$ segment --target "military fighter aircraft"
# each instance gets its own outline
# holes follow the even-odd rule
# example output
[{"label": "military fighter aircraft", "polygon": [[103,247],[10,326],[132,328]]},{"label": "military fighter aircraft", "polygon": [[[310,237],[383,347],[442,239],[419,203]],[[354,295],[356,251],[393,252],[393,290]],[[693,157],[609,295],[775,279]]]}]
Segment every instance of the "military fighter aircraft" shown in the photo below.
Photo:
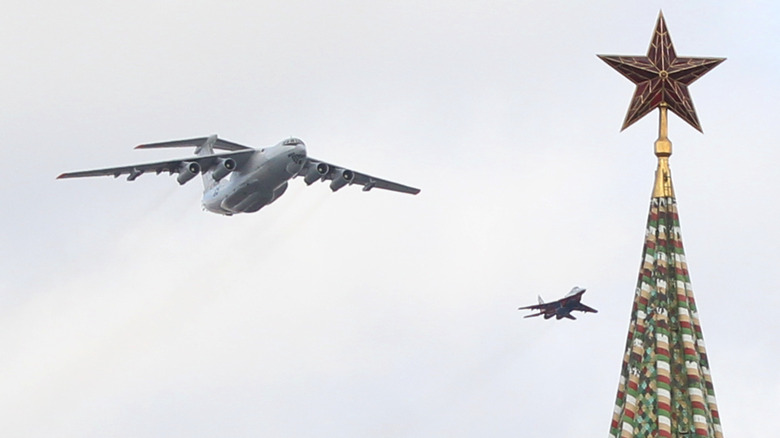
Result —
[{"label": "military fighter aircraft", "polygon": [[[144,164],[75,172],[61,174],[58,179],[79,177],[128,175],[127,180],[131,182],[144,173],[176,173],[178,182],[181,186],[200,174],[203,180],[204,190],[202,201],[204,209],[216,213],[229,216],[234,214],[255,212],[279,198],[286,190],[290,179],[301,176],[307,185],[320,181],[331,180],[330,189],[335,192],[345,186],[354,184],[361,185],[364,192],[376,188],[411,194],[419,193],[419,189],[395,183],[324,162],[307,156],[305,144],[298,138],[289,138],[271,147],[256,149],[220,139],[215,135],[207,137],[139,145],[135,149],[144,149],[178,147],[195,147],[195,157]],[[225,150],[230,152],[215,154],[215,149]]]},{"label": "military fighter aircraft", "polygon": [[565,318],[575,320],[576,318],[570,314],[573,311],[577,311],[597,313],[597,310],[585,305],[580,302],[582,296],[587,289],[574,287],[565,297],[553,302],[545,303],[539,295],[538,299],[540,304],[522,307],[518,310],[527,309],[539,310],[541,312],[525,316],[525,318],[543,315],[546,320],[554,316],[559,320]]}]

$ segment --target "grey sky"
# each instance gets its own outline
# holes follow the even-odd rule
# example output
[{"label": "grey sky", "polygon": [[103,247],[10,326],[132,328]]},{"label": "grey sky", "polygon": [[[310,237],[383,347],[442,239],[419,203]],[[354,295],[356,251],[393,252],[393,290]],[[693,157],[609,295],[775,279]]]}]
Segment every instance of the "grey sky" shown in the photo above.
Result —
[{"label": "grey sky", "polygon": [[[780,405],[776,278],[778,175],[778,6],[773,2],[649,2],[595,1],[579,7],[563,1],[381,1],[287,1],[281,2],[5,2],[0,21],[0,121],[5,169],[0,175],[0,352],[0,427],[7,436],[60,437],[342,437],[607,436],[614,403],[653,180],[656,114],[619,133],[634,85],[596,58],[596,54],[644,55],[661,7],[679,55],[728,57],[727,61],[690,87],[704,135],[670,115],[671,161],[686,251],[726,435],[770,436],[772,408]],[[146,176],[130,184],[121,179],[53,180],[61,172],[177,157],[180,151],[134,151],[136,144],[212,134],[250,146],[270,145],[290,135],[304,139],[309,155],[423,189],[418,197],[348,188],[332,195],[325,183],[308,188],[298,179],[281,199],[258,213],[227,218],[200,211],[200,184],[178,187],[174,178]],[[524,320],[516,307],[561,296],[575,285],[589,288],[584,301],[601,312],[571,321]]]}]

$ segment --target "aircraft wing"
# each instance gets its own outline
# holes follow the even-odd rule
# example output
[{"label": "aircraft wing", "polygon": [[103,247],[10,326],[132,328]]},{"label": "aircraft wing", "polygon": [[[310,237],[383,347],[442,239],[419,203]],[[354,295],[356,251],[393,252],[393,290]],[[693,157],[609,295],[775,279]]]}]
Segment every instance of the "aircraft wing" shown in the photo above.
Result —
[{"label": "aircraft wing", "polygon": [[[190,139],[178,140],[144,144],[137,146],[136,149],[168,148],[177,147],[198,147],[204,144],[210,137],[199,137]],[[242,145],[221,139],[217,138],[213,145],[213,149],[219,149],[233,151],[244,150],[253,148]]]},{"label": "aircraft wing", "polygon": [[523,310],[527,309],[536,310],[541,310],[543,311],[552,308],[556,307],[558,304],[558,302],[547,302],[549,303],[545,303],[527,306],[517,308],[519,309],[517,310]]},{"label": "aircraft wing", "polygon": [[567,294],[564,298],[559,300],[562,306],[566,306],[575,303],[579,306],[582,296],[586,290],[582,289],[574,293]]},{"label": "aircraft wing", "polygon": [[545,320],[551,317],[555,314],[557,302],[550,302],[548,303],[542,303],[534,305],[519,307],[518,310],[523,310],[527,309],[534,310],[538,311],[538,313],[533,313],[525,316],[524,318],[528,318],[540,316],[544,316]]},{"label": "aircraft wing", "polygon": [[586,305],[581,303],[577,303],[579,304],[572,310],[575,310],[585,312],[598,313],[598,311],[597,310]]},{"label": "aircraft wing", "polygon": [[350,184],[357,184],[363,186],[363,191],[368,191],[374,188],[383,189],[415,195],[421,191],[419,189],[393,182],[354,171],[309,157],[298,175],[302,176],[306,175],[314,169],[321,169],[326,172],[319,174],[319,179],[324,180],[333,180],[340,177],[344,171],[352,172],[353,178]]},{"label": "aircraft wing", "polygon": [[585,312],[597,313],[597,310],[590,307],[580,302],[583,294],[587,290],[583,289],[579,289],[576,293],[568,295],[564,298],[561,301],[562,306],[571,308],[573,310]]},{"label": "aircraft wing", "polygon": [[198,163],[201,171],[206,171],[224,158],[231,158],[236,161],[237,168],[248,160],[255,149],[248,150],[242,150],[230,153],[210,155],[204,156],[150,163],[83,171],[63,173],[56,178],[59,179],[101,176],[114,176],[115,178],[125,174],[129,175],[127,180],[132,181],[142,174],[153,172],[157,174],[164,172],[171,174],[180,172],[186,166],[194,162]]}]

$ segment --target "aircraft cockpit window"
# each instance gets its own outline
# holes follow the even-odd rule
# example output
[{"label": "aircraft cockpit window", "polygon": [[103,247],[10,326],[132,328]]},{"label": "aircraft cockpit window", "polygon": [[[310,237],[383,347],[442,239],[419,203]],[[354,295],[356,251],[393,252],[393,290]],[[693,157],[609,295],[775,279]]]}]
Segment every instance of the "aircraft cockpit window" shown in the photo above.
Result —
[{"label": "aircraft cockpit window", "polygon": [[289,145],[293,146],[295,145],[302,144],[302,141],[298,139],[294,138],[290,138],[290,139],[284,141],[283,145]]}]

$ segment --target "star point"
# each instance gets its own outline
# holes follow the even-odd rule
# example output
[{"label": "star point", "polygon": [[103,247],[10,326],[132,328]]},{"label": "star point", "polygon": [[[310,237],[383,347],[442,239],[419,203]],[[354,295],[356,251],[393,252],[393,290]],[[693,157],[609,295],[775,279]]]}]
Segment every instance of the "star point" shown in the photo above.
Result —
[{"label": "star point", "polygon": [[688,88],[692,83],[725,60],[725,58],[708,58],[678,57],[676,53],[662,13],[660,12],[658,18],[652,39],[646,56],[596,55],[635,84],[636,88],[621,130],[625,129],[649,113],[663,102],[673,112],[700,132],[702,131]]}]

